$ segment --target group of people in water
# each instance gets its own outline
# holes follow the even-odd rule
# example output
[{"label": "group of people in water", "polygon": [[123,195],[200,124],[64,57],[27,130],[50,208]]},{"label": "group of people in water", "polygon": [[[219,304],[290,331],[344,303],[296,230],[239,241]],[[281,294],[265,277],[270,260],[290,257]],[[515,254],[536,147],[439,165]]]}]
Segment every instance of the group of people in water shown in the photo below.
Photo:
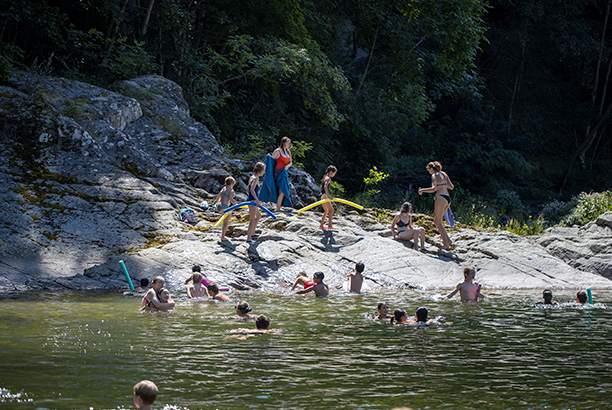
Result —
[{"label": "group of people in water", "polygon": [[[258,162],[254,165],[253,174],[249,177],[247,187],[247,201],[253,203],[248,205],[249,217],[249,223],[247,231],[247,242],[251,243],[257,239],[255,232],[261,216],[260,207],[262,202],[274,202],[276,206],[276,211],[281,211],[283,206],[292,206],[287,177],[287,172],[293,164],[291,150],[291,139],[285,136],[281,140],[279,147],[266,157],[266,163]],[[427,163],[426,169],[431,176],[431,186],[426,188],[419,188],[418,194],[431,193],[435,194],[434,214],[434,223],[440,234],[443,243],[441,249],[450,251],[452,243],[444,226],[443,219],[449,208],[451,203],[449,192],[454,186],[448,174],[442,170],[442,165],[437,161]],[[425,229],[414,225],[412,219],[413,214],[412,205],[408,202],[404,202],[399,212],[392,221],[391,230],[394,239],[403,240],[412,240],[414,249],[425,250]],[[232,205],[236,205],[234,187],[236,183],[235,178],[228,176],[216,199],[215,210],[222,213]],[[330,187],[333,178],[338,171],[335,166],[329,165],[326,169],[320,185],[321,200],[331,200]],[[331,202],[324,202],[319,228],[325,231],[335,229],[333,225],[334,208]],[[227,234],[232,211],[224,218],[221,231],[221,242],[228,241]],[[260,177],[264,177],[264,189],[260,183]]]}]

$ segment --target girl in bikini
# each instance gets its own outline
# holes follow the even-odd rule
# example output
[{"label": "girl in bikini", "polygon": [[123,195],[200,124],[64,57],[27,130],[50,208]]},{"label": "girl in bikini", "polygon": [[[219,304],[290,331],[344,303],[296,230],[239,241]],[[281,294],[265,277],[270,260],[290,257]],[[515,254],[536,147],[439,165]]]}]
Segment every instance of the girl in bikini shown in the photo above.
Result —
[{"label": "girl in bikini", "polygon": [[448,175],[442,171],[442,167],[440,163],[436,161],[428,164],[426,168],[431,176],[432,186],[428,188],[419,188],[419,196],[423,193],[435,193],[434,222],[439,232],[443,242],[442,250],[449,250],[451,247],[451,242],[443,224],[443,217],[450,205],[451,201],[448,190],[455,189]]},{"label": "girl in bikini", "polygon": [[[216,211],[223,213],[223,210],[227,208],[232,204],[234,205],[238,203],[233,199],[235,194],[233,188],[236,182],[233,177],[229,176],[225,180],[224,186],[219,193],[217,197],[216,207]],[[221,241],[227,241],[226,234],[228,229],[229,223],[231,216],[231,212],[223,221],[221,237]]]},{"label": "girl in bikini", "polygon": [[[329,187],[333,178],[337,172],[337,168],[331,164],[327,168],[323,177],[320,188],[322,194],[321,199],[331,199],[329,192]],[[329,202],[322,204],[324,210],[319,227],[324,230],[328,230],[334,229],[333,224],[334,206]],[[324,223],[327,216],[328,220],[328,224],[327,228],[324,227]]]},{"label": "girl in bikini", "polygon": [[[404,202],[398,214],[394,218],[392,222],[391,229],[393,239],[408,240],[413,240],[413,247],[416,251],[419,238],[420,240],[420,250],[425,251],[425,232],[424,228],[417,227],[412,225],[412,205],[408,202]],[[395,229],[396,225],[398,229],[397,234]]]},{"label": "girl in bikini", "polygon": [[247,232],[247,242],[251,244],[259,219],[261,218],[261,214],[259,210],[260,202],[258,197],[260,189],[259,177],[265,174],[266,165],[261,162],[257,162],[254,167],[254,174],[249,179],[247,189],[248,196],[247,197],[247,201],[254,201],[257,205],[248,205],[249,213],[249,224]]},{"label": "girl in bikini", "polygon": [[[281,139],[280,146],[272,152],[272,157],[276,160],[275,173],[283,168],[287,170],[292,166],[291,143],[291,139],[285,136]],[[276,205],[276,211],[280,211],[283,201],[285,194],[279,189],[279,192]]]}]

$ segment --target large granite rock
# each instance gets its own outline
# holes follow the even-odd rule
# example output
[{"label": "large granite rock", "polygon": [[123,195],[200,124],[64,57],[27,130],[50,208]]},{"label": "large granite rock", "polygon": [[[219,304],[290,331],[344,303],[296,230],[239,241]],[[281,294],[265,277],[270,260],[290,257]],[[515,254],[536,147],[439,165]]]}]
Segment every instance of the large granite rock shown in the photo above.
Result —
[{"label": "large granite rock", "polygon": [[[148,76],[120,83],[112,91],[60,78],[37,78],[18,72],[0,93],[0,292],[36,289],[126,289],[126,281],[117,261],[123,258],[134,280],[162,274],[177,292],[193,264],[201,264],[210,278],[238,289],[286,289],[300,270],[323,270],[332,288],[341,288],[357,260],[365,262],[368,289],[422,289],[451,288],[462,279],[463,266],[474,265],[480,269],[476,279],[488,288],[612,288],[610,277],[610,253],[612,217],[607,214],[584,228],[553,229],[538,238],[521,237],[504,232],[477,232],[463,228],[450,231],[456,247],[452,252],[416,252],[406,243],[390,240],[389,221],[379,219],[380,212],[356,212],[340,206],[336,233],[319,230],[317,209],[298,215],[294,212],[281,212],[277,221],[264,217],[260,225],[260,242],[246,244],[247,213],[241,210],[230,224],[231,243],[219,244],[219,229],[211,227],[219,215],[198,207],[203,200],[212,200],[228,174],[237,178],[237,199],[242,200],[252,163],[230,159],[205,126],[192,119],[179,86],[159,76]],[[316,200],[317,185],[311,176],[292,167],[289,175],[297,207]],[[185,206],[197,209],[202,220],[194,227],[178,220],[178,211]],[[430,250],[441,241],[434,235],[430,218],[422,216],[416,222],[428,227]]]}]

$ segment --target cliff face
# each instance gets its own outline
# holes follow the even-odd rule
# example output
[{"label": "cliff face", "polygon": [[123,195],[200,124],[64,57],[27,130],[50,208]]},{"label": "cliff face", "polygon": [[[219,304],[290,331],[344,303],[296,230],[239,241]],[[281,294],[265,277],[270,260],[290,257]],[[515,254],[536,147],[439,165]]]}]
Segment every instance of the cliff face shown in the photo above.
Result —
[{"label": "cliff face", "polygon": [[[179,86],[159,76],[150,76],[119,83],[114,92],[63,78],[39,78],[18,72],[0,92],[0,291],[39,289],[111,289],[127,287],[117,261],[124,259],[134,279],[164,274],[176,288],[189,275],[191,264],[201,264],[210,278],[238,289],[263,288],[285,288],[299,270],[324,270],[331,285],[340,288],[357,261],[365,262],[369,288],[430,288],[454,286],[462,277],[462,268],[470,263],[481,268],[477,279],[488,287],[532,288],[543,287],[591,287],[612,288],[610,269],[612,234],[609,216],[601,218],[603,222],[573,231],[552,231],[539,238],[519,237],[508,233],[475,232],[464,228],[453,230],[450,235],[457,247],[453,253],[418,253],[389,238],[388,221],[383,221],[373,212],[358,213],[339,208],[338,233],[318,230],[318,212],[279,212],[276,222],[264,216],[260,225],[260,243],[245,244],[247,218],[244,212],[230,223],[231,243],[218,244],[219,230],[211,227],[219,215],[199,207],[203,200],[213,201],[226,176],[235,176],[238,201],[245,199],[246,182],[253,164],[230,159],[205,126],[191,118]],[[294,200],[298,206],[316,201],[317,185],[310,175],[291,167],[290,174]],[[179,221],[178,211],[187,206],[200,212],[200,221],[195,227]],[[440,240],[435,236],[428,239],[431,249]],[[583,249],[582,259],[574,257],[576,249]],[[432,224],[425,216],[416,222]]]}]

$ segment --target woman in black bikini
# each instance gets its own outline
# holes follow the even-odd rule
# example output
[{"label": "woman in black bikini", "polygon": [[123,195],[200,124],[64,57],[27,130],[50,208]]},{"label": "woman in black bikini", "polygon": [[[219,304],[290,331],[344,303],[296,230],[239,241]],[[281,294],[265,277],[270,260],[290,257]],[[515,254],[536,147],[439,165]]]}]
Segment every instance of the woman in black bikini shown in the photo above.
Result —
[{"label": "woman in black bikini", "polygon": [[[420,238],[420,250],[425,251],[425,232],[424,228],[417,227],[412,225],[412,206],[409,202],[405,202],[402,206],[399,213],[393,218],[391,229],[393,239],[408,240],[413,240],[413,249],[417,250],[417,242]],[[398,228],[397,234],[395,230],[395,226],[399,227]]]},{"label": "woman in black bikini", "polygon": [[432,186],[428,188],[419,188],[419,196],[423,193],[435,193],[434,222],[440,233],[443,243],[442,250],[449,250],[451,246],[451,242],[443,224],[443,217],[450,205],[451,201],[449,194],[448,189],[455,189],[448,175],[442,171],[442,167],[440,163],[436,161],[429,163],[426,168],[431,175],[432,181]]}]

